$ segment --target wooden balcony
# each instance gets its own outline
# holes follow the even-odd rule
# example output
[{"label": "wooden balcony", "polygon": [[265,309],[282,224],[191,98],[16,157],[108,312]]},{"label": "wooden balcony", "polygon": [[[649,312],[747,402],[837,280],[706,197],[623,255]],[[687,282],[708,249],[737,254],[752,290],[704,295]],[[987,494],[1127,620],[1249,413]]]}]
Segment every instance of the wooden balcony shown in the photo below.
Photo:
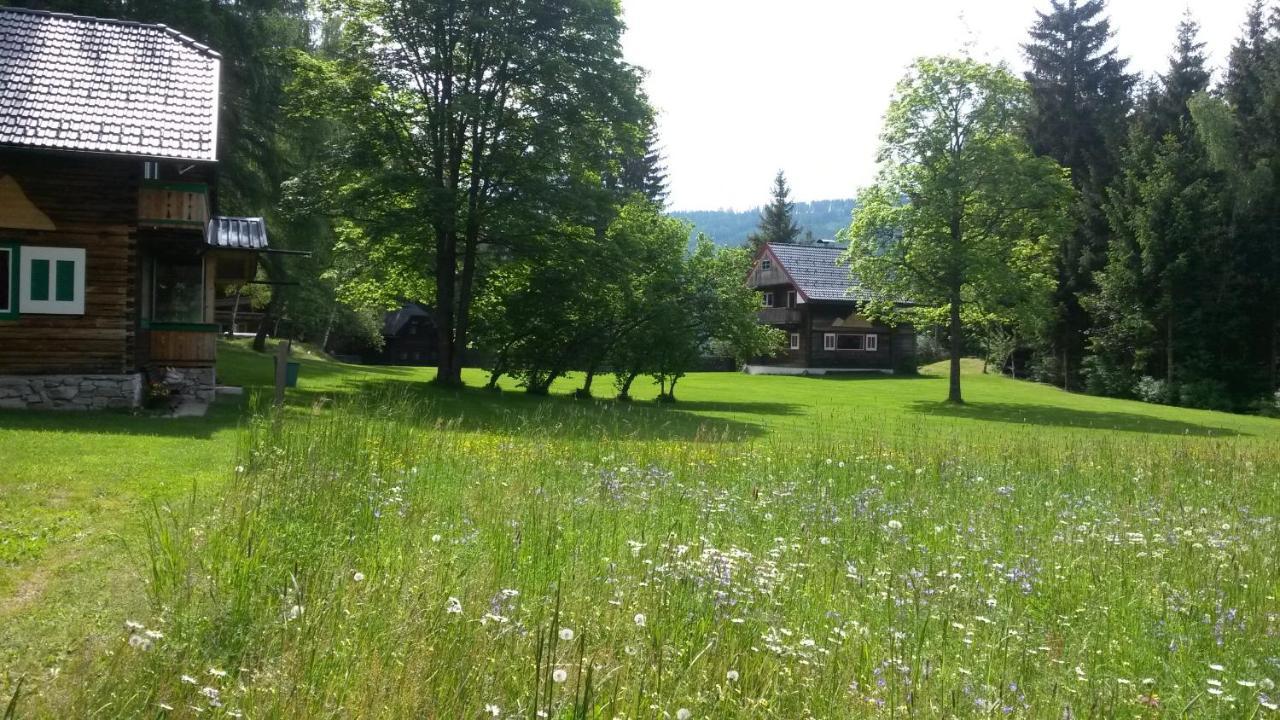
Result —
[{"label": "wooden balcony", "polygon": [[210,367],[215,364],[218,333],[221,328],[216,324],[191,323],[151,323],[149,330],[149,361],[156,365],[179,367]]},{"label": "wooden balcony", "polygon": [[760,310],[758,314],[759,323],[773,325],[781,325],[798,324],[801,320],[800,309],[792,307],[778,307],[774,308],[765,308]]},{"label": "wooden balcony", "polygon": [[203,231],[209,218],[208,186],[203,183],[181,183],[152,180],[144,180],[140,189],[138,209],[138,222],[141,227],[181,227]]}]

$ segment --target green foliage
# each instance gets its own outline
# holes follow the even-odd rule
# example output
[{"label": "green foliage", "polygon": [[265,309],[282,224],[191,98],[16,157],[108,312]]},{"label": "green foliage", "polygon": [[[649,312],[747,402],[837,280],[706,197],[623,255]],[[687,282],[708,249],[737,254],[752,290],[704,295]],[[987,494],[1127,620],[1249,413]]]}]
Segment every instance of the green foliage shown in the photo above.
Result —
[{"label": "green foliage", "polygon": [[1048,299],[1055,286],[1052,263],[1057,244],[1068,227],[1067,208],[1073,197],[1067,176],[1054,161],[1033,156],[1018,130],[1027,102],[1027,87],[1004,69],[961,58],[920,59],[899,85],[886,117],[881,154],[882,168],[878,182],[859,195],[859,207],[848,233],[850,270],[877,298],[866,310],[873,318],[908,317],[918,325],[947,324],[951,337],[952,378],[951,401],[960,402],[959,371],[962,325],[1003,324],[1033,335],[1048,312]]},{"label": "green foliage", "polygon": [[1059,245],[1055,261],[1056,286],[1051,327],[1040,345],[1043,355],[1053,355],[1054,381],[1074,388],[1090,321],[1079,299],[1093,288],[1093,274],[1105,263],[1110,234],[1103,208],[1107,187],[1115,176],[1126,130],[1126,118],[1131,104],[1129,93],[1135,79],[1126,72],[1127,61],[1121,58],[1112,44],[1114,38],[1103,0],[1051,0],[1049,12],[1039,12],[1023,50],[1031,66],[1025,76],[1030,86],[1031,102],[1025,128],[1034,153],[1052,158],[1069,171],[1079,195],[1073,208],[1074,228]]},{"label": "green foliage", "polygon": [[[343,27],[333,60],[299,58],[295,113],[338,119],[340,133],[312,185],[327,210],[345,219],[344,242],[363,255],[344,262],[354,271],[348,285],[385,286],[397,282],[397,292],[422,300],[421,289],[429,287],[439,333],[440,383],[459,384],[462,351],[470,342],[472,305],[489,269],[504,262],[506,252],[527,260],[539,256],[537,243],[585,228],[605,227],[619,191],[605,179],[622,175],[622,159],[645,155],[645,122],[652,116],[639,89],[639,72],[621,59],[621,13],[616,3],[564,0],[534,4],[513,0],[490,3],[441,3],[430,0],[342,0],[331,8]],[[568,259],[553,246],[543,253],[544,260]]]}]

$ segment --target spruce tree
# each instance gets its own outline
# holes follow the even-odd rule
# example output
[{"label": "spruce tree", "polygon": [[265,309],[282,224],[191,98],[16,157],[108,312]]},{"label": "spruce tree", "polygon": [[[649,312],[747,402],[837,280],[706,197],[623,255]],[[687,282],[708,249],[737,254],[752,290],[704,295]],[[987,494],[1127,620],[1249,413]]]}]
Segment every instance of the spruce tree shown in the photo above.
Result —
[{"label": "spruce tree", "polygon": [[624,190],[641,194],[658,207],[665,207],[668,196],[668,174],[655,122],[650,118],[646,123],[644,142],[635,154],[622,160],[620,183]]},{"label": "spruce tree", "polygon": [[783,171],[779,170],[775,178],[772,191],[773,200],[762,209],[758,229],[747,240],[753,252],[758,251],[761,246],[771,243],[778,244],[795,244],[801,234],[801,229],[794,219],[794,204],[789,200],[790,190]]},{"label": "spruce tree", "polygon": [[1105,263],[1109,232],[1104,210],[1105,189],[1115,175],[1126,132],[1126,121],[1134,79],[1126,70],[1127,64],[1111,46],[1113,34],[1105,14],[1105,0],[1051,0],[1049,12],[1041,12],[1023,49],[1031,67],[1025,76],[1031,88],[1032,106],[1026,129],[1033,151],[1048,156],[1069,169],[1080,198],[1074,210],[1076,229],[1060,247],[1056,265],[1058,283],[1049,349],[1052,361],[1041,362],[1046,374],[1068,387],[1075,387],[1089,319],[1079,300],[1093,289],[1092,273]]},{"label": "spruce tree", "polygon": [[1232,321],[1221,293],[1226,263],[1222,256],[1229,243],[1225,210],[1225,186],[1221,175],[1213,171],[1207,153],[1191,121],[1190,99],[1208,89],[1209,77],[1196,23],[1188,17],[1181,24],[1169,69],[1148,96],[1132,130],[1123,158],[1123,172],[1115,183],[1106,206],[1114,235],[1105,269],[1096,275],[1098,289],[1086,302],[1096,321],[1088,373],[1091,390],[1124,395],[1138,376],[1150,376],[1165,381],[1160,400],[1198,404],[1223,403],[1223,392],[1182,392],[1178,389],[1211,387],[1205,383],[1222,382],[1221,371],[1232,350],[1220,337],[1207,336],[1203,328],[1219,327]]}]

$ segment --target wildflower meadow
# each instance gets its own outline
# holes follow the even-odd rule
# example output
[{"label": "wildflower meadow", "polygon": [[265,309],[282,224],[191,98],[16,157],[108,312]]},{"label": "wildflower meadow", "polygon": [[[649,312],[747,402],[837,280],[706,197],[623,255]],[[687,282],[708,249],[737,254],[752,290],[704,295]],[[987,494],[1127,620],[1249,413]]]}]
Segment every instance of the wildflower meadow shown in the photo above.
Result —
[{"label": "wildflower meadow", "polygon": [[1059,432],[1035,426],[937,423],[904,414],[856,427],[831,423],[754,438],[635,438],[587,404],[529,411],[504,432],[472,432],[444,421],[430,399],[370,395],[286,417],[261,408],[240,434],[238,457],[217,500],[157,504],[149,514],[145,556],[149,614],[123,618],[115,646],[65,701],[82,717],[387,718],[555,718],[1152,717],[1251,718],[1275,715],[1280,698],[1279,446],[1224,438],[1111,432]]}]

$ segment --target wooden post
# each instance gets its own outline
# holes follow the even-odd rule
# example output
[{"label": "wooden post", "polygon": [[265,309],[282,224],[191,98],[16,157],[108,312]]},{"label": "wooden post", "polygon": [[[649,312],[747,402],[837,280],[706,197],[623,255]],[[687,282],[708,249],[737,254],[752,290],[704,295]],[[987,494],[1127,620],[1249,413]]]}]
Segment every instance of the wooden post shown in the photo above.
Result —
[{"label": "wooden post", "polygon": [[276,354],[275,381],[275,396],[274,403],[277,408],[282,407],[284,403],[288,363],[291,340],[279,341]]}]

